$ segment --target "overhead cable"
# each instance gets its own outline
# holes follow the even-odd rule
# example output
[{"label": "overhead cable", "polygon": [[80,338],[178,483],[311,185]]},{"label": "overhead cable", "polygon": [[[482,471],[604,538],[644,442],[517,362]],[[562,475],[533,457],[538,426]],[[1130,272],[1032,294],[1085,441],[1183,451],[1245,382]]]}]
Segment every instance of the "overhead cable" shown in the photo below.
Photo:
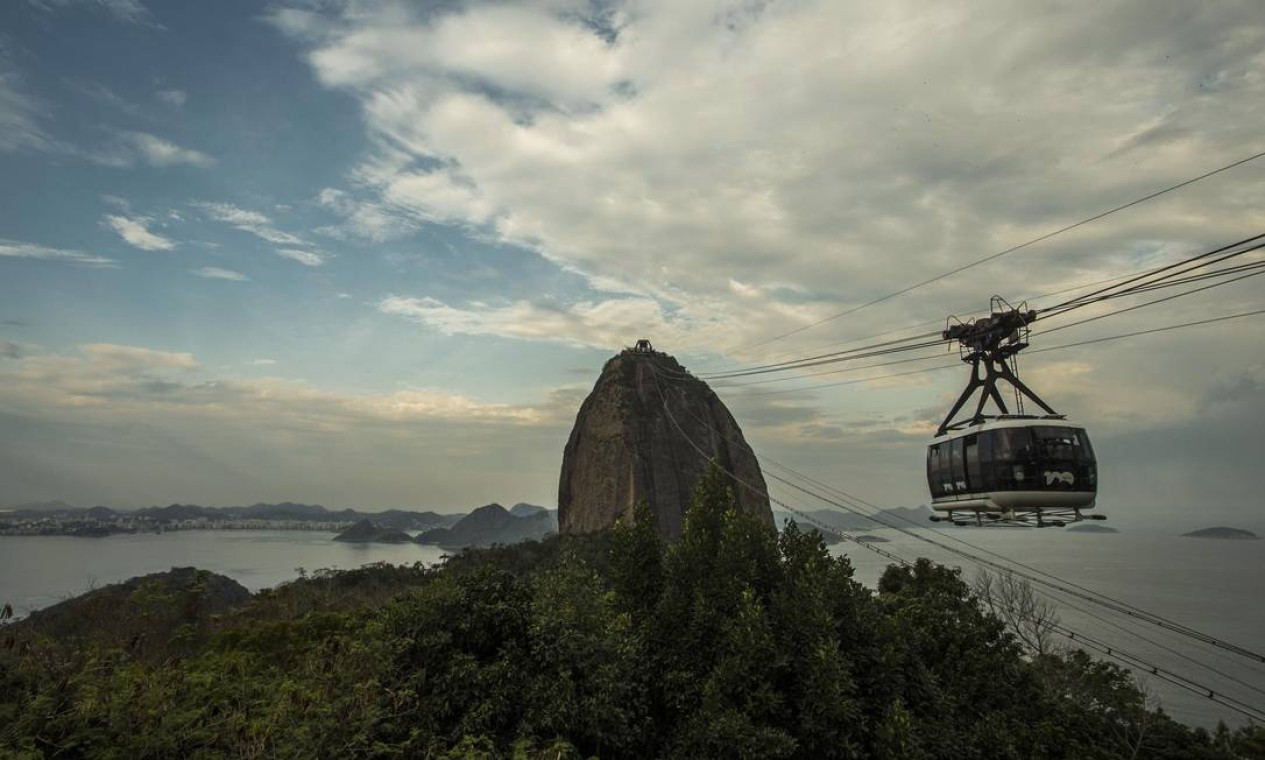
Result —
[{"label": "overhead cable", "polygon": [[[1261,309],[1200,320],[1145,330],[1139,330],[1119,335],[1109,335],[1104,338],[1097,338],[1050,346],[1028,350],[1027,355],[1055,352],[1081,345],[1087,345],[1157,333],[1166,333],[1170,330],[1177,330],[1212,324],[1244,317],[1265,314],[1265,309]],[[874,377],[864,377],[837,382],[821,383],[793,388],[779,388],[772,391],[754,391],[743,393],[743,397],[760,396],[780,396],[786,393],[798,393],[865,383],[869,383],[930,372],[944,372],[948,369],[959,369],[962,363],[954,361],[948,364],[943,364],[938,367],[928,367],[902,372],[895,372]],[[731,386],[715,386],[720,389],[735,388],[744,388],[746,384],[731,384]],[[937,357],[921,357],[913,360],[929,360]],[[869,365],[873,368],[897,362]]]},{"label": "overhead cable", "polygon": [[[1249,253],[1265,248],[1265,234],[1260,234],[1135,275],[1115,284],[1040,310],[1038,319],[1046,319],[1095,303],[1127,297],[1154,290],[1173,287],[1213,278],[1249,272],[1241,277],[1222,280],[1188,292],[1193,293],[1233,283],[1265,268],[1265,262],[1256,262],[1193,274],[1192,273]],[[701,373],[700,377],[709,380],[731,379],[780,372],[786,372],[883,355],[890,352],[902,352],[935,346],[947,342],[940,331],[936,331],[899,338],[846,350],[721,372]],[[1158,303],[1172,299],[1154,301]]]},{"label": "overhead cable", "polygon": [[[1042,309],[1043,313],[1062,311],[1096,301],[1101,296],[1113,297],[1122,287],[1127,291],[1126,287],[1163,273],[1169,272],[1165,279],[1172,276],[1171,270],[1178,269],[1183,272],[1180,268],[1196,263],[1192,269],[1226,260],[1259,249],[1264,245],[1265,233],[1261,233],[1178,261],[1143,272],[1123,281]],[[1210,262],[1198,263],[1213,257],[1217,257]]]},{"label": "overhead cable", "polygon": [[[1265,662],[1265,656],[1134,606],[1034,569],[998,554],[992,553],[1003,560],[1008,561],[1047,577],[1043,579],[1024,572],[1000,566],[995,562],[927,538],[900,526],[886,522],[874,515],[865,515],[852,505],[829,498],[773,473],[769,473],[770,477],[794,489],[824,502],[882,524],[914,539],[925,542],[978,563],[1017,574],[1032,582],[1051,588],[1129,616],[1260,662]],[[666,411],[675,424],[675,420],[658,383],[657,370],[653,361],[650,366]],[[801,479],[831,490],[837,490],[794,472],[783,464],[779,466]],[[845,501],[855,501],[879,512],[876,506],[838,490],[845,497]],[[728,438],[725,434],[715,430],[706,421],[697,420],[715,434]],[[749,488],[759,491],[755,486],[744,483]]]},{"label": "overhead cable", "polygon": [[1265,150],[1131,201],[1114,207],[1006,249],[989,255],[906,287],[844,310],[822,319],[757,342],[736,351],[740,353],[790,336],[879,304],[935,282],[973,268],[1117,213],[1258,159],[1265,156]]},{"label": "overhead cable", "polygon": [[[936,324],[944,324],[944,317],[932,319],[904,327],[888,330],[878,333],[840,341],[835,341],[821,345],[821,349],[837,346],[842,346],[891,335]],[[1131,278],[1135,275],[1132,273],[1120,274],[1087,283],[1080,283],[1057,290],[1036,295],[1026,296],[1019,300],[1032,302],[1073,291]],[[718,363],[714,361],[704,363],[698,375],[715,374],[743,369],[748,367],[736,367],[725,369],[706,370],[706,365]],[[797,355],[800,351],[792,351],[774,355],[774,360]],[[962,313],[971,311],[975,306],[967,306],[953,311],[952,313]]]},{"label": "overhead cable", "polygon": [[[1143,658],[1133,655],[1074,631],[1060,624],[1056,624],[1054,629],[1074,640],[1079,640],[1087,646],[1136,668],[1140,668],[1173,684],[1209,699],[1248,717],[1258,720],[1265,719],[1265,712],[1231,697],[1222,694],[1193,680],[1149,662]],[[714,460],[709,454],[690,438],[674,415],[658,380],[657,370],[652,362],[651,372],[665,412],[682,438],[705,460]],[[718,468],[737,483],[760,494],[797,514],[804,514],[770,496],[767,491],[745,481],[726,468],[717,464]],[[850,540],[868,549],[892,558],[904,565],[910,564],[905,560],[849,535]],[[965,553],[950,548],[915,534],[908,534],[960,555]],[[775,475],[774,479],[810,493]],[[887,525],[905,533],[909,532],[895,526]],[[829,499],[816,495],[821,500],[832,503]],[[972,558],[977,562],[989,563],[979,558]],[[830,532],[843,535],[840,531],[831,529]]]}]

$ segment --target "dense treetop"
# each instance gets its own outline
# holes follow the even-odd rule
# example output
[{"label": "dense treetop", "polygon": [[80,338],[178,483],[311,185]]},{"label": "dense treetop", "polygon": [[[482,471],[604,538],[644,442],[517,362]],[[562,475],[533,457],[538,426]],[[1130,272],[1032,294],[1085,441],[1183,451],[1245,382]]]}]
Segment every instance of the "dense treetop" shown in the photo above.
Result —
[{"label": "dense treetop", "polygon": [[1265,758],[1265,730],[1192,730],[1149,708],[1125,671],[1075,652],[1033,654],[977,599],[957,571],[924,561],[889,568],[875,592],[854,581],[848,559],[829,555],[819,536],[789,526],[780,536],[735,506],[722,476],[714,470],[699,483],[679,542],[663,543],[646,508],[608,533],[464,552],[437,568],[379,566],[307,575],[227,612],[211,613],[199,601],[210,584],[195,577],[179,588],[138,585],[109,610],[95,608],[92,632],[54,639],[29,623],[0,628],[0,757],[392,757],[1073,758]]}]

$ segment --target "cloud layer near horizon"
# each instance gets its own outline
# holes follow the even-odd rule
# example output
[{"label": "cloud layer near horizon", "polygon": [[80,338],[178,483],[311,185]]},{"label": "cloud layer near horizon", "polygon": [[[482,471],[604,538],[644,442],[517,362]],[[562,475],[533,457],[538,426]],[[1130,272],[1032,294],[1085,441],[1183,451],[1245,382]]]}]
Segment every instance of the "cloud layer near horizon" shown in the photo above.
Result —
[{"label": "cloud layer near horizon", "polygon": [[[267,376],[222,376],[201,365],[192,354],[109,344],[86,344],[66,353],[49,353],[14,344],[0,356],[0,425],[27,436],[20,451],[10,437],[0,468],[10,494],[54,471],[64,474],[63,496],[76,501],[91,500],[131,506],[175,500],[223,503],[227,500],[304,499],[356,505],[467,506],[467,498],[507,498],[487,475],[484,457],[500,452],[500,475],[534,483],[542,463],[563,440],[580,391],[564,387],[528,406],[481,401],[462,394],[422,388],[365,396],[324,391],[306,383]],[[28,445],[72,427],[85,433],[74,445],[50,451]],[[81,490],[80,480],[94,480],[99,491]],[[131,481],[123,493],[108,484]]]}]

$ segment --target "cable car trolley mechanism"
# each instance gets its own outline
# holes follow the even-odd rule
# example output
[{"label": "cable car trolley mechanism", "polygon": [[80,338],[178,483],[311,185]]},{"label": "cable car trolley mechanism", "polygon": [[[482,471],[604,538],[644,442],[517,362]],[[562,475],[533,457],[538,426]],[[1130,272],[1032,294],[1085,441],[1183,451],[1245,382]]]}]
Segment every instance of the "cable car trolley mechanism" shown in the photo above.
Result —
[{"label": "cable car trolley mechanism", "polygon": [[[1014,308],[998,295],[990,299],[990,316],[963,322],[950,316],[942,338],[957,342],[962,360],[972,366],[970,381],[940,425],[927,451],[927,476],[935,513],[931,519],[959,524],[986,524],[1019,523],[1060,526],[1084,519],[1106,519],[1102,514],[1082,515],[1095,506],[1097,487],[1097,463],[1085,428],[1067,421],[1018,378],[1016,355],[1028,345],[1029,326],[1038,316],[1023,304]],[[1013,414],[1000,387],[1003,383],[1013,390],[1015,408]],[[1045,414],[1024,414],[1024,400],[1032,402]],[[958,416],[977,394],[973,413]],[[985,413],[990,399],[997,413]]]}]

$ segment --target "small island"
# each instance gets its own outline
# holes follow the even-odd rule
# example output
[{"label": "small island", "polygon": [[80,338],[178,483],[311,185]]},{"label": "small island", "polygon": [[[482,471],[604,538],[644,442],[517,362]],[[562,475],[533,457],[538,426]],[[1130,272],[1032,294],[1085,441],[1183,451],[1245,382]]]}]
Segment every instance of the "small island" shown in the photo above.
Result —
[{"label": "small island", "polygon": [[1090,533],[1103,534],[1115,534],[1120,532],[1117,528],[1095,523],[1087,523],[1070,526],[1065,530],[1068,532]]},{"label": "small island", "polygon": [[413,538],[402,530],[380,527],[368,520],[361,520],[351,527],[333,538],[334,541],[354,543],[395,543],[399,544],[412,542]]},{"label": "small island", "polygon": [[1241,529],[1226,527],[1211,527],[1183,534],[1183,537],[1210,538],[1215,539],[1246,540],[1259,540],[1260,537],[1253,532]]}]

